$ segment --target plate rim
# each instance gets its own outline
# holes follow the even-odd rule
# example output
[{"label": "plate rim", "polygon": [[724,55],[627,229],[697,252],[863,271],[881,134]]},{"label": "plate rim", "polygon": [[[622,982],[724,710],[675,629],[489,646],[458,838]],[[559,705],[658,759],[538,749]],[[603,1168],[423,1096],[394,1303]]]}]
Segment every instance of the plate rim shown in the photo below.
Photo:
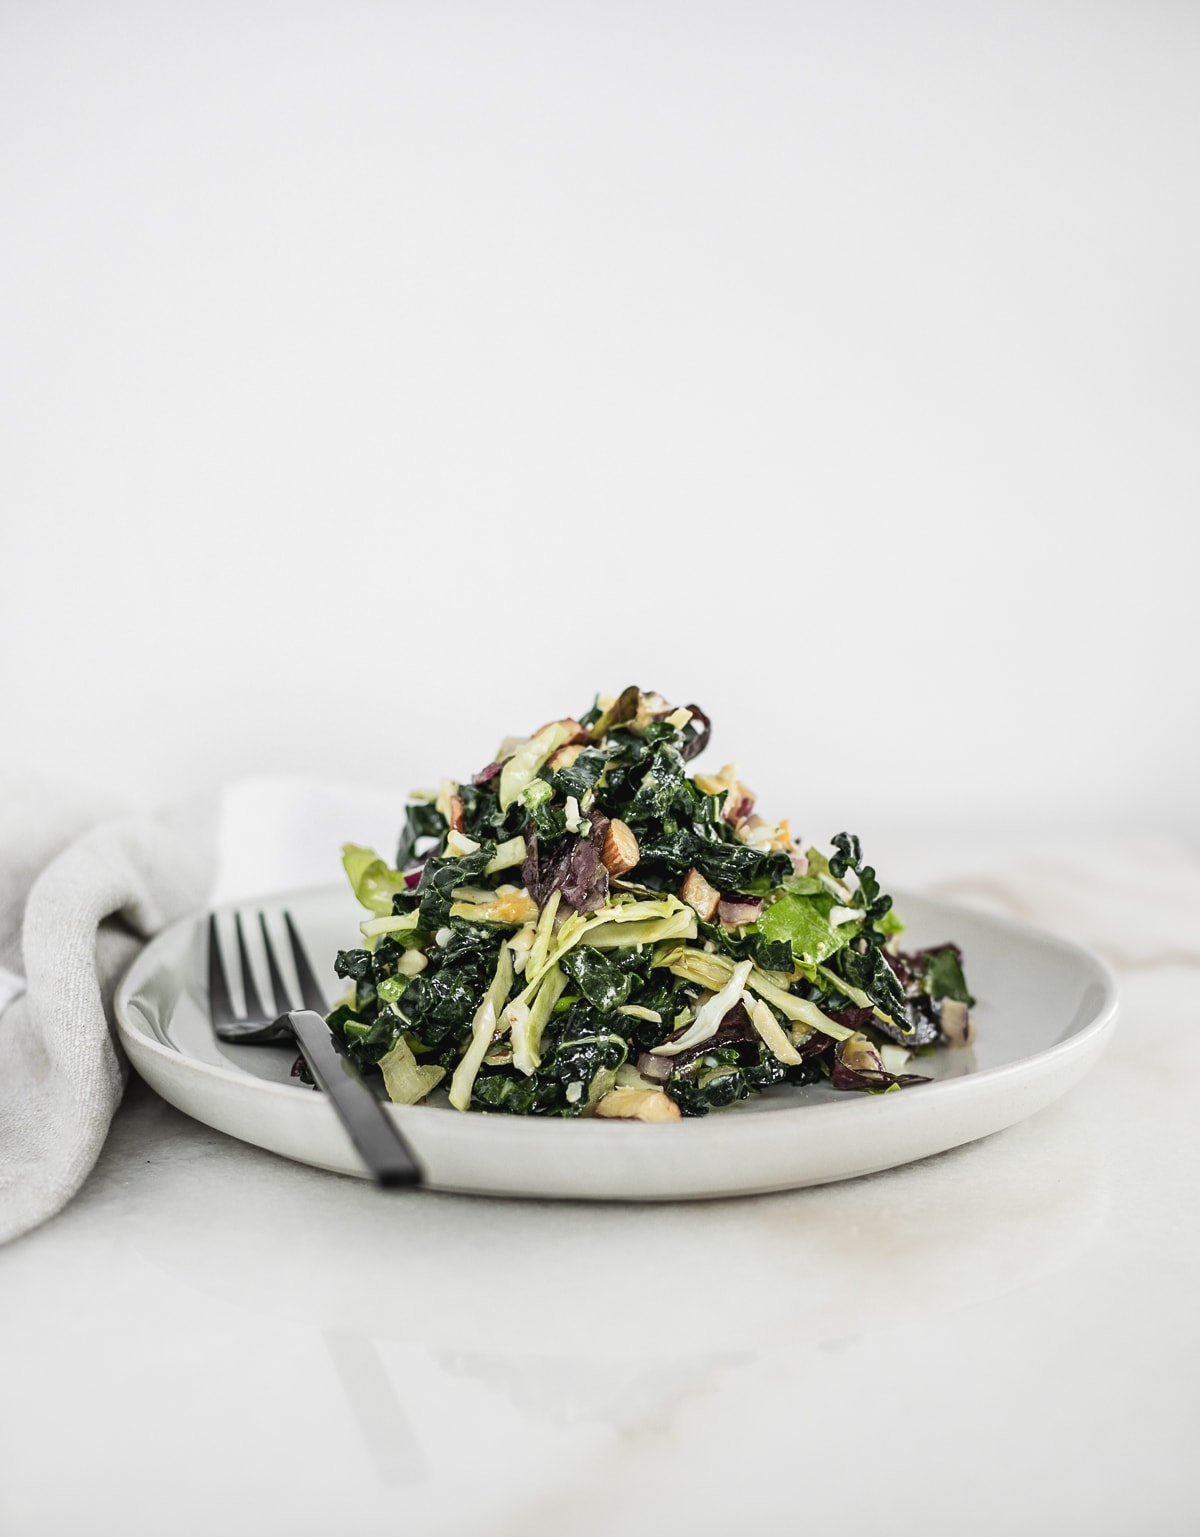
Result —
[{"label": "plate rim", "polygon": [[[837,1111],[841,1116],[878,1114],[882,1105],[891,1105],[885,1113],[912,1112],[911,1099],[926,1103],[933,1094],[941,1102],[951,1090],[962,1096],[973,1086],[991,1089],[1006,1078],[1017,1080],[1044,1066],[1087,1050],[1115,1024],[1121,1004],[1117,979],[1105,961],[1081,943],[1025,921],[929,893],[897,889],[899,906],[908,897],[965,914],[1024,940],[1061,951],[1091,970],[1102,991],[1093,1018],[1069,1036],[1010,1062],[921,1086],[919,1095],[858,1095],[834,1102],[777,1105],[770,1113],[691,1117],[667,1124],[610,1121],[588,1125],[589,1118],[572,1118],[574,1138],[599,1135],[607,1141],[616,1125],[635,1135],[711,1135],[719,1127],[743,1129],[734,1135],[749,1136],[754,1126],[780,1127],[778,1116]],[[158,932],[141,949],[123,973],[114,994],[114,1015],[119,1035],[131,1059],[130,1038],[138,1049],[229,1088],[286,1097],[295,1108],[306,1102],[312,1109],[298,1113],[320,1115],[329,1111],[321,1094],[298,1095],[293,1085],[262,1078],[244,1069],[205,1062],[165,1043],[135,1021],[130,999],[154,953],[182,931],[203,924],[209,916],[341,893],[341,887],[329,883],[233,901],[188,912]],[[556,1128],[562,1117],[518,1116],[487,1112],[447,1115],[444,1107],[383,1104],[387,1111],[402,1119],[435,1110],[440,1124],[462,1126],[462,1135],[475,1135],[465,1128],[475,1124],[478,1134],[524,1137],[562,1136]]]}]

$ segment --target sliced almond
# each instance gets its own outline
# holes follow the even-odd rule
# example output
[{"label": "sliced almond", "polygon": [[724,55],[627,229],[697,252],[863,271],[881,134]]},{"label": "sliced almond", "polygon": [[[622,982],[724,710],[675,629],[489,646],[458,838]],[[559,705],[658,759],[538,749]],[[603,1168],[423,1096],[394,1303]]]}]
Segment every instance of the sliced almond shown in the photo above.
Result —
[{"label": "sliced almond", "polygon": [[464,808],[462,799],[459,795],[455,794],[449,798],[449,826],[451,830],[462,832],[464,827]]},{"label": "sliced almond", "polygon": [[711,922],[718,908],[720,901],[720,892],[709,884],[696,868],[690,868],[679,893],[681,900],[690,906],[704,922]]},{"label": "sliced almond", "polygon": [[681,1117],[678,1104],[661,1090],[652,1088],[645,1089],[627,1088],[610,1089],[597,1103],[595,1113],[598,1117],[605,1118],[631,1119],[646,1122],[678,1121]]},{"label": "sliced almond", "polygon": [[612,876],[621,876],[636,867],[640,859],[640,850],[636,837],[628,825],[618,818],[613,818],[610,823],[605,837],[601,855],[602,863]]}]

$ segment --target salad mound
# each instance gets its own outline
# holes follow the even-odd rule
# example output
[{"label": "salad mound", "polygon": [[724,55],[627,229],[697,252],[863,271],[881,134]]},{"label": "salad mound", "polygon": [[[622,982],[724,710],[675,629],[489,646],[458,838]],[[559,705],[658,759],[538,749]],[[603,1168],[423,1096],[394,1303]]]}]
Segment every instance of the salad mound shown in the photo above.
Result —
[{"label": "salad mound", "polygon": [[438,792],[414,792],[393,867],[371,849],[347,844],[342,858],[356,897],[367,910],[361,947],[339,952],[335,969],[354,989],[328,1017],[331,1031],[359,1066],[379,1071],[391,1100],[412,1105],[443,1089],[456,1109],[662,1121],[701,1115],[780,1084],[829,1080],[835,1089],[888,1092],[928,1081],[904,1070],[913,1057],[972,1040],[971,997],[955,944],[906,953],[897,946],[902,926],[853,834],[838,833],[827,852],[799,846],[788,824],[764,820],[732,763],[713,775],[688,771],[709,740],[711,722],[697,705],[677,708],[632,686],[574,718],[552,721],[527,738],[509,739],[468,784],[445,780]]}]

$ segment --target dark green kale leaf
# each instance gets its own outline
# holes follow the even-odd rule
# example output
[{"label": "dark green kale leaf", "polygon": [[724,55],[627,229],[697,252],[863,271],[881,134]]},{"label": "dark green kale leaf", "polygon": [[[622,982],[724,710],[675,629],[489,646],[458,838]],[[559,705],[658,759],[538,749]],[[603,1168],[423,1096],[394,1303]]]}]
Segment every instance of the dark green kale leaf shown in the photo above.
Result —
[{"label": "dark green kale leaf", "polygon": [[374,1016],[378,984],[396,974],[396,963],[404,951],[404,947],[388,937],[384,937],[373,952],[365,949],[338,952],[334,967],[336,975],[355,981],[355,1008],[359,1011],[367,1011],[369,1018]]},{"label": "dark green kale leaf", "polygon": [[338,951],[334,965],[335,975],[357,981],[365,980],[372,977],[372,953],[364,948],[347,951]]},{"label": "dark green kale leaf", "polygon": [[751,959],[760,970],[790,972],[795,965],[790,941],[785,940],[771,940],[759,932],[749,932],[739,935],[718,923],[710,923],[697,919],[700,940],[711,942],[720,951],[739,961]]},{"label": "dark green kale leaf", "polygon": [[586,1036],[560,1039],[545,1058],[537,1076],[563,1084],[564,1090],[574,1084],[580,1084],[582,1092],[576,1103],[582,1109],[597,1073],[615,1073],[628,1059],[628,1043],[615,1033],[598,1033]]},{"label": "dark green kale leaf", "polygon": [[778,1061],[765,1045],[718,1049],[707,1053],[699,1060],[699,1069],[692,1077],[673,1076],[665,1086],[666,1093],[675,1100],[684,1116],[700,1116],[746,1098],[786,1079],[793,1081],[809,1081],[819,1070],[806,1064],[791,1070]]},{"label": "dark green kale leaf", "polygon": [[410,981],[403,994],[400,1005],[403,1023],[420,1043],[428,1047],[437,1048],[458,1040],[468,1028],[491,979],[486,968],[469,960],[465,964],[443,967],[422,973]]},{"label": "dark green kale leaf", "polygon": [[444,927],[449,930],[449,935],[443,934],[444,944],[439,943],[433,954],[433,963],[440,968],[462,964],[467,961],[483,964],[489,975],[494,971],[502,938],[496,928],[459,918],[450,918]]},{"label": "dark green kale leaf", "polygon": [[625,819],[631,827],[645,826],[651,818],[664,819],[671,813],[679,797],[686,774],[685,765],[677,750],[664,741],[655,746],[642,767],[636,788],[626,808]]},{"label": "dark green kale leaf", "polygon": [[416,847],[419,840],[432,838],[440,843],[447,831],[447,821],[432,803],[417,802],[408,805],[405,824],[399,842],[396,860],[396,868],[403,871],[413,863],[416,855]]},{"label": "dark green kale leaf", "polygon": [[529,1077],[517,1071],[482,1072],[476,1079],[472,1091],[472,1106],[479,1109],[514,1114],[571,1114],[578,1113],[565,1101],[563,1084],[539,1074]]},{"label": "dark green kale leaf", "polygon": [[361,1010],[344,1005],[339,1006],[328,1017],[329,1028],[343,1046],[349,1057],[361,1067],[371,1067],[392,1047],[402,1026],[388,1008],[378,1009],[378,1005],[373,1002],[368,1008]]},{"label": "dark green kale leaf", "polygon": [[434,932],[447,923],[453,902],[452,891],[481,877],[495,852],[495,844],[485,842],[478,851],[462,858],[449,860],[436,857],[426,860],[416,892],[419,904],[421,928]]},{"label": "dark green kale leaf", "polygon": [[[515,1114],[555,1115],[574,1118],[582,1113],[595,1093],[607,1087],[628,1056],[629,1046],[621,1037],[604,1029],[604,1016],[582,1000],[570,1009],[568,1018],[543,1037],[543,1062],[537,1072],[529,1077],[508,1066],[479,1073],[473,1090],[472,1103],[479,1108]],[[605,1075],[598,1085],[596,1080],[600,1074]]]},{"label": "dark green kale leaf", "polygon": [[595,786],[595,806],[607,815],[620,817],[632,826],[627,812],[641,779],[640,767],[649,750],[645,742],[625,732],[609,738],[607,746],[607,762],[602,781]]},{"label": "dark green kale leaf", "polygon": [[432,945],[427,952],[427,969],[407,981],[398,1004],[400,1026],[409,1030],[418,1043],[438,1051],[458,1045],[467,1030],[494,976],[503,934],[492,927],[451,918],[443,927],[449,929],[445,944]]},{"label": "dark green kale leaf", "polygon": [[597,783],[604,771],[608,756],[604,751],[589,747],[579,754],[574,763],[557,771],[550,782],[557,793],[564,797],[572,794],[579,800]]},{"label": "dark green kale leaf", "polygon": [[554,805],[552,801],[535,804],[531,814],[531,818],[540,846],[545,850],[551,851],[566,834],[567,826],[565,809]]},{"label": "dark green kale leaf", "polygon": [[854,835],[843,832],[836,835],[832,841],[837,852],[829,861],[829,872],[837,879],[843,879],[848,870],[854,870],[858,874],[861,897],[867,913],[867,929],[892,909],[893,902],[891,897],[881,893],[875,870],[871,866],[863,865],[860,840]]},{"label": "dark green kale leaf", "polygon": [[408,947],[413,944],[420,944],[423,938],[419,931],[413,931],[411,935],[405,934],[405,943],[399,942],[390,935],[383,936],[377,943],[372,955],[371,974],[374,981],[378,983],[388,977],[395,975],[398,961]]},{"label": "dark green kale leaf", "polygon": [[611,1013],[628,1001],[637,979],[635,974],[622,968],[618,959],[586,945],[580,945],[567,953],[560,962],[562,968],[575,984],[579,992],[592,1005],[603,1013]]},{"label": "dark green kale leaf", "polygon": [[686,1002],[684,981],[665,972],[648,968],[651,957],[648,951],[639,959],[634,951],[619,952],[631,960],[622,962],[632,970],[631,962],[640,959],[645,971],[635,973],[635,984],[628,1003],[659,1015],[658,1021],[640,1019],[633,1016],[621,1016],[619,1028],[637,1052],[650,1051],[675,1031],[674,1020]]},{"label": "dark green kale leaf", "polygon": [[719,841],[686,828],[644,840],[639,839],[643,864],[659,864],[682,874],[692,867],[697,868],[707,881],[721,892],[745,895],[764,895],[794,872],[788,854],[755,849],[741,843]]},{"label": "dark green kale leaf", "polygon": [[496,844],[507,841],[524,831],[528,818],[528,813],[519,798],[503,812],[498,804],[498,778],[482,786],[460,785],[458,793],[463,804],[463,831],[477,842],[489,841]]},{"label": "dark green kale leaf", "polygon": [[[831,964],[846,981],[865,992],[875,1005],[892,1018],[896,1025],[903,1030],[908,1017],[904,993],[900,980],[878,947],[867,944],[865,951],[860,951],[855,944],[840,950]],[[865,937],[858,943],[866,943]]]}]

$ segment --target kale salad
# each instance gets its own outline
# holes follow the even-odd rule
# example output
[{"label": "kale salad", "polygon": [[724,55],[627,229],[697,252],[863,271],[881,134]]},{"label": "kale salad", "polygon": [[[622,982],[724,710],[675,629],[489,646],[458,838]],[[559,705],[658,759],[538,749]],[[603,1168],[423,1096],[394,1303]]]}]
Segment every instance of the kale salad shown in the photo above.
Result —
[{"label": "kale salad", "polygon": [[630,687],[576,717],[552,721],[527,738],[509,739],[472,779],[413,796],[393,866],[368,847],[345,846],[344,867],[366,916],[361,946],[339,952],[335,969],[353,988],[327,1021],[338,1042],[361,1068],[380,1073],[391,1100],[410,1105],[433,1093],[459,1110],[663,1121],[702,1115],[778,1085],[827,1081],[836,1089],[887,1093],[928,1081],[905,1068],[940,1046],[966,1046],[974,1033],[960,951],[953,943],[913,952],[900,949],[901,923],[853,834],[838,833],[827,851],[800,847],[788,825],[763,818],[732,764],[711,775],[689,770],[710,739],[710,721],[697,705],[674,708],[658,695]]}]

